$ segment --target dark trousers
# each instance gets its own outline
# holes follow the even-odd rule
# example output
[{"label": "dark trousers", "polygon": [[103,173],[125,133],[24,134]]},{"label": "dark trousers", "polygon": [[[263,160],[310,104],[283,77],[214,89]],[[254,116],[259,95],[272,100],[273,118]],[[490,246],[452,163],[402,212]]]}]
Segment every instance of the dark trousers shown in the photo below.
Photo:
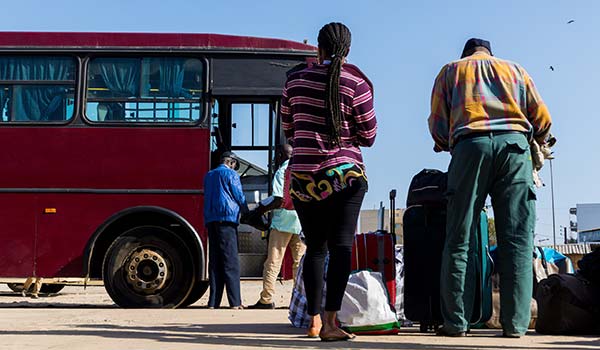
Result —
[{"label": "dark trousers", "polygon": [[351,269],[351,259],[353,240],[356,229],[357,221],[363,199],[366,191],[367,185],[364,178],[356,181],[349,187],[321,201],[302,202],[294,198],[294,205],[299,217],[305,237],[305,241],[307,248],[303,267],[304,279],[307,301],[308,315],[320,315],[323,287],[324,263],[328,251],[329,253],[329,263],[327,273],[327,290],[325,310],[339,312]]},{"label": "dark trousers", "polygon": [[226,222],[212,222],[207,225],[209,242],[209,268],[210,294],[208,306],[218,308],[220,305],[225,286],[227,289],[227,296],[230,306],[237,306],[241,305],[240,285],[240,271],[238,251],[237,224]]}]

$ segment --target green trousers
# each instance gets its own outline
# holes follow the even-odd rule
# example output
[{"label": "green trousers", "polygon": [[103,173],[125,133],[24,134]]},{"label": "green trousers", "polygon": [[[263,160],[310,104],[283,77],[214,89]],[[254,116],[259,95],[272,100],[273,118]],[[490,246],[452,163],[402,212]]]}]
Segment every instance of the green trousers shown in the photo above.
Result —
[{"label": "green trousers", "polygon": [[447,234],[442,260],[441,281],[442,314],[444,319],[444,327],[451,332],[466,331],[472,314],[476,279],[474,268],[467,268],[473,261],[477,224],[488,194],[492,197],[497,239],[499,263],[496,268],[500,275],[500,302],[501,308],[500,321],[505,332],[522,334],[526,332],[530,319],[530,303],[532,295],[532,269],[533,235],[535,224],[535,195],[532,176],[532,163],[528,141],[524,135],[519,133],[501,133],[463,139],[454,147],[448,173],[448,189]]}]

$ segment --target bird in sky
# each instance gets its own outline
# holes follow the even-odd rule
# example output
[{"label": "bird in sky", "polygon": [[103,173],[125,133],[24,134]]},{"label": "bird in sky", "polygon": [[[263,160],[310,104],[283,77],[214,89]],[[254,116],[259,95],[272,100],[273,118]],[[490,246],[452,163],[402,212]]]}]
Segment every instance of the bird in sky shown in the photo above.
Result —
[{"label": "bird in sky", "polygon": [[570,20],[566,23],[569,24],[573,23],[576,21],[572,19],[573,20]]},{"label": "bird in sky", "polygon": [[549,66],[549,69],[552,71],[554,71],[554,67],[553,66]]}]

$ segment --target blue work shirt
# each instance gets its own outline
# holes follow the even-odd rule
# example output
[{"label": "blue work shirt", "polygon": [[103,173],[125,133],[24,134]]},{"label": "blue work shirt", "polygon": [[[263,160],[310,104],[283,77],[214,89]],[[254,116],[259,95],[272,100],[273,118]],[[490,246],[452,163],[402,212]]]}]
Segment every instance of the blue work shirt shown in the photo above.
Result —
[{"label": "blue work shirt", "polygon": [[[288,233],[299,234],[301,230],[299,219],[295,210],[287,210],[282,208],[273,210],[273,215],[270,227],[279,231]],[[272,196],[283,198],[284,196],[285,172],[288,166],[289,160],[286,160],[276,172],[273,180],[272,189]]]},{"label": "blue work shirt", "polygon": [[204,180],[204,221],[205,225],[211,222],[229,222],[239,224],[239,218],[240,208],[247,212],[247,203],[242,188],[239,175],[235,171],[223,164],[207,173]]}]

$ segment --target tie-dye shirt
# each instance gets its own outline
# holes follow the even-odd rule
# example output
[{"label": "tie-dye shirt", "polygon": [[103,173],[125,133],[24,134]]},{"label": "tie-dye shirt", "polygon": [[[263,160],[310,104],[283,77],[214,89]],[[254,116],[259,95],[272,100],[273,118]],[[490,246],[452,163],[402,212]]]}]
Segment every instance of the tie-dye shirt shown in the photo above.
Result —
[{"label": "tie-dye shirt", "polygon": [[431,113],[429,117],[429,127],[435,143],[434,149],[436,152],[449,151],[460,137],[473,133],[495,131],[516,131],[532,135],[539,142],[543,144],[551,126],[551,117],[531,78],[521,66],[515,63],[493,57],[484,52],[477,52],[471,56],[450,63],[444,66],[436,79],[431,98]]}]

